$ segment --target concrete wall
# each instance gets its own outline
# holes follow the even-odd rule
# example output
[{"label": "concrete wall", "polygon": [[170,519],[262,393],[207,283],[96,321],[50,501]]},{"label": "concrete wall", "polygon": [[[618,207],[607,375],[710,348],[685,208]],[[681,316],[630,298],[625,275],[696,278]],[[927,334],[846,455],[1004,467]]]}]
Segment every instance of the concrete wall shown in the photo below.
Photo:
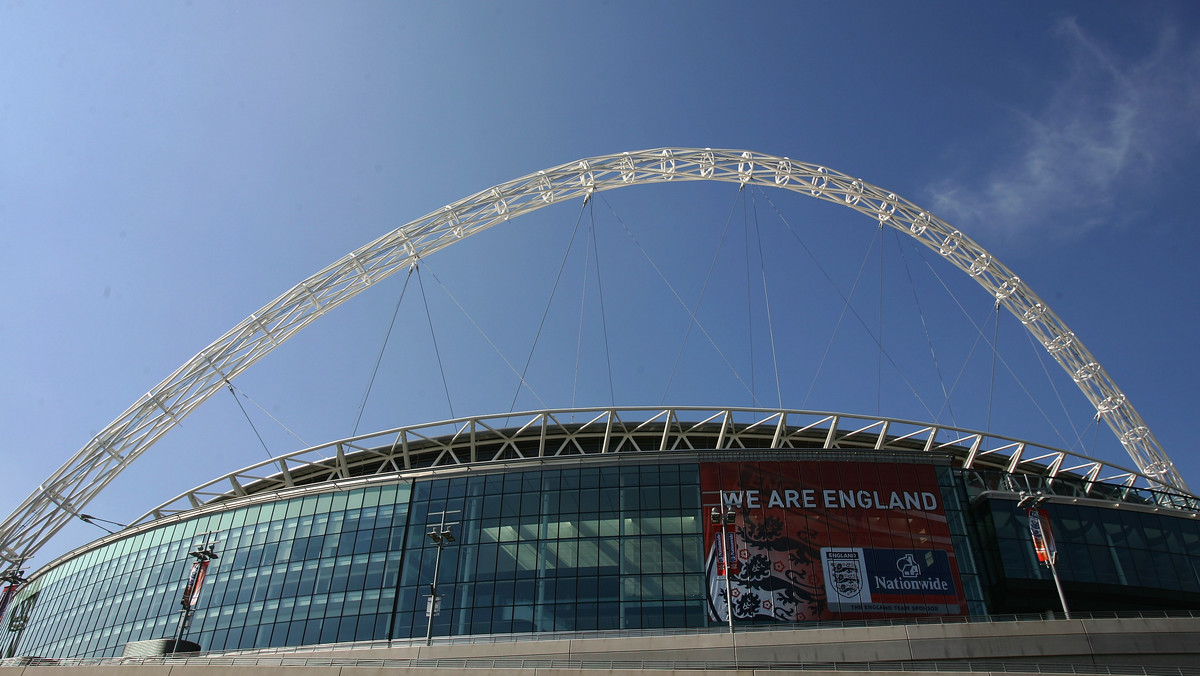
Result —
[{"label": "concrete wall", "polygon": [[[292,676],[302,672],[304,676],[396,676],[397,669],[361,667],[335,667],[313,668],[291,667],[170,667],[161,672],[151,672],[152,667],[83,667],[77,668],[55,667],[29,667],[40,671],[30,673],[46,676],[201,676],[195,669],[203,669],[203,676]],[[650,676],[694,676],[698,671],[692,670],[575,669],[549,668],[523,669],[505,668],[465,670],[471,676]],[[853,676],[854,671],[728,669],[704,672],[718,676]],[[461,670],[425,668],[413,668],[400,671],[405,676],[444,676],[448,673],[465,673]],[[945,676],[944,672],[922,671],[871,671],[869,676]],[[0,668],[0,676],[21,676],[20,668]],[[1011,676],[1011,672],[974,672],[979,675],[994,676]],[[1087,676],[1086,672],[1076,672],[1076,676]]]},{"label": "concrete wall", "polygon": [[[916,662],[979,662],[974,673],[989,673],[996,663],[1099,665],[1155,665],[1193,667],[1200,663],[1200,619],[1163,618],[1159,619],[1092,619],[808,629],[738,633],[731,638],[728,634],[531,641],[340,650],[261,655],[263,664],[255,666],[215,666],[175,665],[63,667],[0,667],[0,676],[248,676],[277,673],[292,676],[375,676],[386,669],[364,666],[268,666],[272,660],[295,658],[348,660],[363,659],[547,659],[608,662],[633,661],[692,661],[733,662],[736,642],[738,663],[781,663],[876,662],[872,675],[879,676],[879,662],[909,663]],[[479,676],[540,673],[549,675],[647,673],[643,671],[546,668],[530,669],[470,669],[468,673]],[[751,674],[752,669],[713,672]],[[404,669],[405,673],[418,673],[434,669]],[[820,671],[806,670],[794,672],[814,676]],[[774,669],[770,675],[793,673]],[[653,673],[675,673],[667,668]],[[919,671],[904,670],[910,676]],[[845,676],[846,668],[836,671]]]},{"label": "concrete wall", "polygon": [[751,662],[865,662],[990,661],[1075,664],[1119,664],[1193,666],[1200,664],[1200,619],[1162,618],[1154,619],[1095,619],[946,624],[923,624],[851,628],[830,628],[736,633],[732,641],[728,634],[557,640],[465,645],[440,645],[359,651],[311,653],[325,657],[398,658],[485,658],[508,657],[610,661],[631,660],[682,660],[733,661],[733,642],[740,660]]}]

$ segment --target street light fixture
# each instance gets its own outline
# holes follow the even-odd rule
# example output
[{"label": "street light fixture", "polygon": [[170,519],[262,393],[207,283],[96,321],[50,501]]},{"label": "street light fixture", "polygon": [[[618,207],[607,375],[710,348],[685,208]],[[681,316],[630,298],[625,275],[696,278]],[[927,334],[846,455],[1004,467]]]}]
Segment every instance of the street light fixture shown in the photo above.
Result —
[{"label": "street light fixture", "polygon": [[724,571],[728,626],[731,639],[731,646],[733,653],[735,669],[738,668],[738,659],[736,643],[736,637],[734,633],[734,610],[732,604],[731,579],[732,563],[729,555],[728,538],[726,527],[736,523],[736,512],[725,503],[723,492],[718,492],[718,506],[713,508],[710,513],[711,523],[720,525],[722,559],[724,563]]},{"label": "street light fixture", "polygon": [[442,510],[439,524],[427,533],[428,538],[437,546],[433,575],[430,585],[430,595],[426,606],[427,624],[426,646],[432,645],[433,618],[440,612],[440,604],[441,598],[438,594],[437,586],[442,552],[446,545],[455,543],[456,539],[450,527],[457,522],[446,523],[446,516],[448,512]]},{"label": "street light fixture", "polygon": [[203,533],[204,541],[188,554],[195,559],[180,601],[181,607],[181,614],[177,629],[175,641],[171,649],[171,653],[176,653],[183,638],[198,601],[203,582],[210,562],[219,558],[214,550],[217,540],[208,540],[209,533]]},{"label": "street light fixture", "polygon": [[736,524],[736,513],[727,507],[722,500],[719,506],[712,508],[710,515],[711,523],[720,525],[722,557],[724,564],[727,610],[727,618],[730,634],[734,633],[733,612],[730,577],[731,565],[728,549],[728,540],[726,526]]},{"label": "street light fixture", "polygon": [[1050,569],[1058,594],[1065,618],[1070,620],[1070,614],[1061,582],[1056,569],[1057,551],[1048,515],[1040,506],[1048,501],[1049,497],[1041,491],[1032,493],[1021,491],[1017,507],[1026,509],[1028,516],[1030,532],[1039,562],[1046,564]]}]

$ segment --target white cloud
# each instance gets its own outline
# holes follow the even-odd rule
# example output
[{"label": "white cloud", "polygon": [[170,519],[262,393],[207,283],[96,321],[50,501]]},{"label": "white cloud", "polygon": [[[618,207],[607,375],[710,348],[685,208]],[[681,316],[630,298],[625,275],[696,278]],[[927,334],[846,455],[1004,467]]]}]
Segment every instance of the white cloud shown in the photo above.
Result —
[{"label": "white cloud", "polygon": [[1099,225],[1121,222],[1115,214],[1119,193],[1144,186],[1155,173],[1170,165],[1176,152],[1195,142],[1200,123],[1200,47],[1180,42],[1174,30],[1164,28],[1151,53],[1136,61],[1125,61],[1070,19],[1062,21],[1059,33],[1069,48],[1070,62],[1054,93],[1041,110],[1033,113],[1017,112],[1021,132],[1012,145],[1015,151],[971,185],[955,179],[943,181],[931,187],[933,210],[951,222],[999,236],[1015,237],[1035,231],[1069,239]]}]

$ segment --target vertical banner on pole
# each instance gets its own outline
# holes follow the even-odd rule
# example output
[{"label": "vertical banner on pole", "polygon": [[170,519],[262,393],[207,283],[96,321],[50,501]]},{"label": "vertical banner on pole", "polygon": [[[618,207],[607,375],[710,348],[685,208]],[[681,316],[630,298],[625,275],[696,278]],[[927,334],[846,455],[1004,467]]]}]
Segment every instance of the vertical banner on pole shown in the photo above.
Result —
[{"label": "vertical banner on pole", "polygon": [[435,617],[440,615],[441,604],[442,600],[441,596],[437,596],[435,597],[431,596],[427,598],[426,612],[425,613],[426,617]]},{"label": "vertical banner on pole", "polygon": [[1047,511],[1039,509],[1028,509],[1030,531],[1039,563],[1050,565],[1056,563],[1056,547]]},{"label": "vertical banner on pole", "polygon": [[208,559],[194,562],[181,600],[183,607],[191,611],[196,607],[209,563]]},{"label": "vertical banner on pole", "polygon": [[[736,534],[732,529],[726,533],[726,542],[724,547],[717,545],[714,553],[717,560],[717,576],[722,578],[726,575],[727,571],[732,573],[736,577],[739,571],[739,565],[737,555],[737,545]],[[731,561],[727,564],[725,560],[725,552],[730,552],[730,557]]]},{"label": "vertical banner on pole", "polygon": [[0,594],[0,621],[4,618],[7,609],[12,599],[16,594],[18,588],[18,584],[11,584],[6,586]]}]

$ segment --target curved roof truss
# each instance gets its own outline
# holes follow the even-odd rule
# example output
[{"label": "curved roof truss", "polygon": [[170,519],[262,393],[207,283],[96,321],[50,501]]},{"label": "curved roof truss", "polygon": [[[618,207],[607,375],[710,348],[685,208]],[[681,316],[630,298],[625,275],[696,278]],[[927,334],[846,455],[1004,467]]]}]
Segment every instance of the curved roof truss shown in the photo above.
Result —
[{"label": "curved roof truss", "polygon": [[[676,407],[671,408],[627,407],[550,410],[465,417],[447,421],[401,427],[331,442],[283,455],[218,477],[165,502],[135,520],[132,525],[144,524],[223,501],[322,483],[335,483],[430,469],[518,462],[525,460],[613,454],[632,455],[676,451],[736,451],[750,449],[839,449],[851,453],[876,451],[957,456],[956,464],[965,469],[996,469],[1012,474],[1032,474],[1051,480],[1066,476],[1082,484],[1085,497],[1095,485],[1122,486],[1132,489],[1156,487],[1157,483],[1141,473],[1068,451],[990,433],[899,419],[814,411],[732,408]],[[1170,506],[1195,508],[1197,499],[1176,500],[1171,494],[1156,493],[1152,498]]]}]

